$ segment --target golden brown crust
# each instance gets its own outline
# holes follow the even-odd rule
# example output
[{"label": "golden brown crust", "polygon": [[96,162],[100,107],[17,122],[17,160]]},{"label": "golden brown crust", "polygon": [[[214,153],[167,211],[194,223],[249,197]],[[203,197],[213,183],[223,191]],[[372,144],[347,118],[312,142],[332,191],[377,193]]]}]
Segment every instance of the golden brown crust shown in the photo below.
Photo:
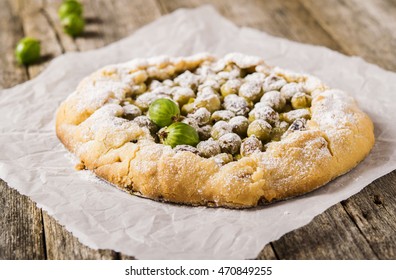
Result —
[{"label": "golden brown crust", "polygon": [[[121,74],[121,69],[137,69],[141,66],[110,66],[101,70],[82,81],[77,90],[58,109],[56,119],[56,132],[61,142],[72,152],[78,155],[83,164],[101,178],[127,191],[152,199],[194,205],[223,206],[237,208],[253,207],[263,202],[271,202],[307,193],[319,187],[356,166],[370,151],[374,143],[373,125],[370,119],[357,106],[352,98],[338,90],[329,90],[315,78],[305,75],[304,77],[313,81],[311,119],[307,125],[307,130],[293,132],[278,142],[271,142],[265,152],[256,153],[219,167],[213,158],[204,158],[189,152],[176,152],[168,146],[154,143],[147,130],[141,128],[134,123],[120,118],[120,106],[108,100],[121,98],[123,89],[119,93],[115,92],[90,102],[88,95],[90,85],[106,75],[110,79],[118,79],[116,74],[108,76],[111,69]],[[293,74],[276,68],[277,73],[289,79],[294,79]],[[187,69],[193,60],[177,64],[182,69]]]}]

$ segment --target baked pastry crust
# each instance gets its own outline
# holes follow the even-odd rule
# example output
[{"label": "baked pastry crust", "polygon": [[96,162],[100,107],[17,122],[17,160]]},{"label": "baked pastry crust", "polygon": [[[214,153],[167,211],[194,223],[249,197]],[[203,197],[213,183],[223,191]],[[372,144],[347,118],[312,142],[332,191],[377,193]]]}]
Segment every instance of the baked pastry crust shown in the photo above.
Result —
[{"label": "baked pastry crust", "polygon": [[[353,168],[368,154],[374,143],[373,125],[368,116],[359,109],[353,98],[340,90],[329,88],[315,77],[266,66],[260,58],[246,56],[239,54],[229,54],[219,61],[207,54],[200,54],[191,57],[177,58],[160,57],[149,59],[138,59],[122,64],[106,66],[83,80],[76,89],[59,107],[56,116],[56,132],[58,137],[68,150],[77,155],[86,168],[93,171],[99,177],[130,193],[152,199],[185,204],[245,208],[301,195],[316,189]],[[144,71],[154,78],[163,80],[176,73],[193,69],[207,60],[218,65],[231,62],[242,68],[262,67],[290,82],[295,80],[303,85],[312,95],[311,119],[307,121],[306,129],[288,134],[279,141],[269,143],[265,152],[255,153],[224,165],[219,165],[214,158],[205,158],[187,151],[176,151],[169,146],[154,142],[148,130],[139,126],[135,122],[121,118],[124,109],[119,104],[129,93],[134,84],[138,83]]]}]

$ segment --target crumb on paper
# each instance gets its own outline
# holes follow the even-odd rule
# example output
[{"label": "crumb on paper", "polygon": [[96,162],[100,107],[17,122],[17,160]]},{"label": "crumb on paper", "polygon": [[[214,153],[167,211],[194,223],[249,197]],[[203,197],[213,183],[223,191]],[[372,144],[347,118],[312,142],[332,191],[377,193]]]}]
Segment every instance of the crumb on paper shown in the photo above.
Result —
[{"label": "crumb on paper", "polygon": [[80,170],[85,170],[86,169],[84,163],[80,162],[76,164],[74,168],[76,169],[74,170],[82,171]]}]

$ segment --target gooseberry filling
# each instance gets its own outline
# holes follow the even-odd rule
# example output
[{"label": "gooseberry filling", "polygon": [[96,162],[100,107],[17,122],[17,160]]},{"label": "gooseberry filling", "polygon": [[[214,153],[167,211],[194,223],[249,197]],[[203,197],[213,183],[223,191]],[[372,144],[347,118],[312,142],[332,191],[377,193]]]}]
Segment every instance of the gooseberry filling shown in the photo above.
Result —
[{"label": "gooseberry filling", "polygon": [[264,63],[242,67],[233,62],[219,63],[219,61],[205,60],[188,70],[179,72],[175,71],[162,76],[148,69],[139,71],[135,76],[135,83],[122,104],[124,111],[123,117],[136,123],[141,127],[147,128],[155,141],[172,147],[176,151],[188,151],[206,158],[213,158],[221,165],[255,153],[265,151],[268,144],[274,141],[278,141],[297,130],[304,130],[308,119],[310,119],[311,91],[305,84],[303,75],[291,78],[268,67]]}]

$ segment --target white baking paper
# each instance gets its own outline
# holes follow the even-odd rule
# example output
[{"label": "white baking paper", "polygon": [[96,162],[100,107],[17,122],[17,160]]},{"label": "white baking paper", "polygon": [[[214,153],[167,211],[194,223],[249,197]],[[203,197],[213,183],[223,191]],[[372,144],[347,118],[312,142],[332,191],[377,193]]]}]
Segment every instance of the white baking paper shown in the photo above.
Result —
[{"label": "white baking paper", "polygon": [[[95,249],[111,249],[142,259],[234,259],[255,258],[267,243],[277,239],[286,233],[310,222],[314,217],[333,205],[358,192],[371,182],[396,168],[396,104],[394,95],[396,91],[396,73],[388,72],[357,57],[348,57],[322,47],[302,44],[275,37],[249,28],[239,28],[219,15],[212,7],[206,6],[193,10],[179,10],[142,28],[127,38],[101,49],[80,53],[69,53],[55,59],[40,76],[23,84],[0,92],[0,177],[21,193],[27,195],[69,230],[83,243]],[[129,195],[109,185],[88,178],[85,172],[76,172],[66,151],[56,138],[54,130],[54,114],[57,107],[77,85],[82,78],[104,65],[126,61],[133,58],[160,55],[180,56],[203,52],[210,52],[219,56],[236,51],[263,57],[269,64],[314,74],[331,86],[345,90],[356,98],[361,108],[369,114],[375,123],[376,144],[369,157],[352,171],[312,193],[301,197],[252,210],[213,209],[202,207],[188,207],[161,203]]]}]

